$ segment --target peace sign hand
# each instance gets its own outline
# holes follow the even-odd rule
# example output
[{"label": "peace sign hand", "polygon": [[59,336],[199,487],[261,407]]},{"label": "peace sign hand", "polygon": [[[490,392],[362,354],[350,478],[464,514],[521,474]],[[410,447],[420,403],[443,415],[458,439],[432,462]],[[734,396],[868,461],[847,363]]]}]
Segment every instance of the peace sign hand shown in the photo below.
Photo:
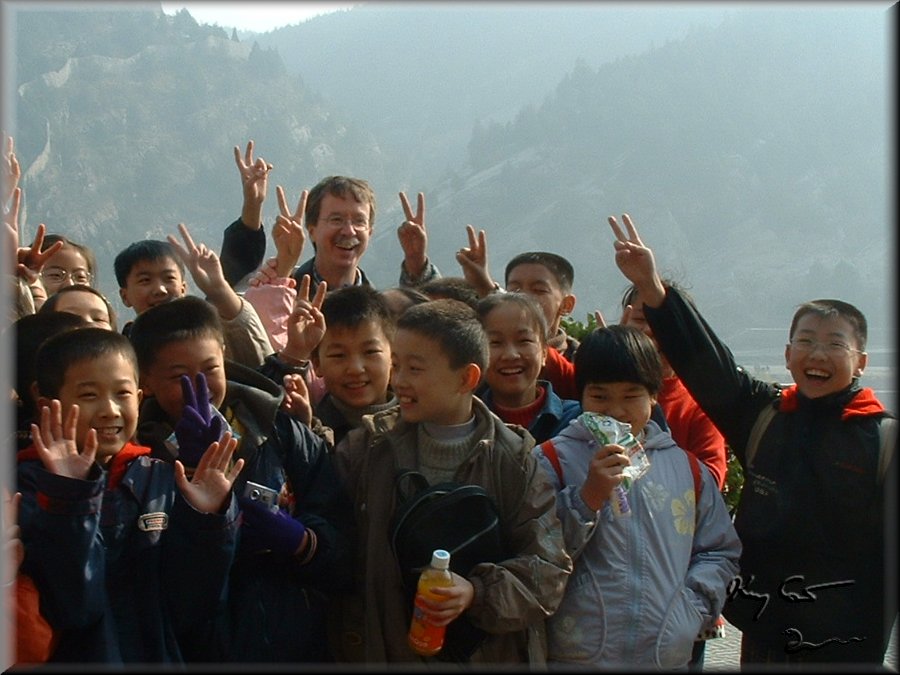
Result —
[{"label": "peace sign hand", "polygon": [[629,215],[623,214],[622,219],[627,231],[627,235],[622,229],[614,216],[609,216],[608,221],[617,239],[614,243],[616,263],[623,275],[632,282],[645,303],[651,307],[658,307],[665,298],[665,289],[657,272],[654,257],[650,248],[644,245]]},{"label": "peace sign hand", "polygon": [[413,215],[409,201],[404,192],[400,192],[399,195],[406,219],[401,224],[397,230],[398,238],[404,253],[404,263],[406,271],[412,278],[417,279],[423,274],[427,261],[427,236],[425,224],[425,202],[424,193],[419,192],[417,199],[417,209],[415,215]]},{"label": "peace sign hand", "polygon": [[293,310],[287,321],[287,338],[285,346],[281,353],[286,356],[289,360],[300,361],[308,360],[310,355],[320,342],[326,331],[326,326],[324,316],[320,310],[327,291],[327,282],[323,281],[318,284],[314,297],[310,300],[309,296],[311,283],[310,275],[304,275],[298,289]]},{"label": "peace sign hand", "polygon": [[485,230],[480,230],[476,238],[475,229],[470,225],[466,225],[469,246],[460,249],[455,256],[462,269],[464,277],[477,291],[480,297],[484,297],[494,291],[494,283],[490,275],[488,267],[488,255]]},{"label": "peace sign hand", "polygon": [[239,147],[235,145],[233,149],[236,164],[240,174],[245,202],[261,205],[266,196],[268,172],[273,169],[273,165],[267,162],[261,157],[254,161],[253,154],[254,143],[251,139],[246,146],[245,157],[242,159]]},{"label": "peace sign hand", "polygon": [[289,209],[283,188],[279,185],[275,187],[280,212],[275,221],[272,232],[272,236],[277,251],[276,262],[276,272],[279,277],[289,277],[300,258],[306,238],[303,226],[303,222],[308,194],[307,190],[302,191],[296,210],[292,214]]}]

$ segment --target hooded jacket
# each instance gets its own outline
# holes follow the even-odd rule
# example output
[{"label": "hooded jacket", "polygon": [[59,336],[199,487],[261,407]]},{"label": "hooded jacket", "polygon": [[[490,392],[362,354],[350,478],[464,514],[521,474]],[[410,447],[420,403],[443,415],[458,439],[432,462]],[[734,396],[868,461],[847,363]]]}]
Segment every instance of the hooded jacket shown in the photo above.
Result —
[{"label": "hooded jacket", "polygon": [[741,546],[715,481],[705,466],[701,466],[700,501],[697,505],[693,474],[686,454],[651,420],[647,425],[642,445],[651,463],[648,472],[633,482],[626,493],[631,515],[615,516],[609,499],[598,513],[588,508],[579,494],[598,446],[592,434],[577,418],[553,440],[562,472],[562,483],[540,447],[534,449],[540,463],[558,489],[558,512],[575,566],[561,606],[548,623],[549,661],[605,668],[675,669],[687,667],[698,631],[716,620],[725,600],[727,586],[736,573]]}]

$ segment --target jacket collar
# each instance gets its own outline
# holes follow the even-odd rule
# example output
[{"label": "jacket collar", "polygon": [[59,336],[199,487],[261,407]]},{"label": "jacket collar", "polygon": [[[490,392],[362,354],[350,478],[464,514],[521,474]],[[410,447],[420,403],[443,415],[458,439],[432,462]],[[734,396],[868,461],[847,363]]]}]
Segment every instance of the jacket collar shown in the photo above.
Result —
[{"label": "jacket collar", "polygon": [[[841,420],[845,421],[852,418],[875,416],[883,414],[886,410],[871,388],[860,388],[855,380],[847,389],[815,400],[816,404],[827,405],[832,403],[842,406]],[[782,389],[778,407],[781,412],[790,413],[797,412],[803,405],[808,405],[811,400],[800,393],[797,385],[794,384]],[[842,404],[842,398],[846,400]]]}]

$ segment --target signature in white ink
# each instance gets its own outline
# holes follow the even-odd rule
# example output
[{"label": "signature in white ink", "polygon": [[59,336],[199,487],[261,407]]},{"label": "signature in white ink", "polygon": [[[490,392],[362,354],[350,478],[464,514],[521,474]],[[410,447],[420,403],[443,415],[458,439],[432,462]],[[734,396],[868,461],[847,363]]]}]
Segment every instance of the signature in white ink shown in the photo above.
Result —
[{"label": "signature in white ink", "polygon": [[854,636],[846,639],[836,637],[832,637],[818,643],[804,642],[802,633],[797,629],[792,627],[784,630],[782,633],[788,637],[785,646],[785,653],[797,653],[803,650],[814,650],[819,649],[829,644],[848,644],[852,642],[862,642],[867,638]]}]

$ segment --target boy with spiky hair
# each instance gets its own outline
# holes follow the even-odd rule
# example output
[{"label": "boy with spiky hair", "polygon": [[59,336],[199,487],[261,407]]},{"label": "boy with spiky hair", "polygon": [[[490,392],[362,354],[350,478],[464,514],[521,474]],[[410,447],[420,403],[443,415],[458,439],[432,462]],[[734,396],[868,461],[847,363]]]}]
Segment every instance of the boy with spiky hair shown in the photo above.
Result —
[{"label": "boy with spiky hair", "polygon": [[136,355],[127,337],[106,329],[86,327],[58,334],[44,342],[36,357],[39,422],[32,425],[33,445],[18,454],[18,490],[22,492],[21,529],[26,555],[22,570],[32,577],[41,595],[41,611],[52,627],[57,641],[50,662],[109,663],[182,663],[181,642],[195,624],[213,616],[226,583],[236,541],[237,506],[230,489],[244,462],[229,464],[236,444],[229,433],[202,449],[194,476],[188,481],[183,463],[168,464],[149,457],[150,449],[133,443],[140,398]]},{"label": "boy with spiky hair", "polygon": [[361,590],[365,613],[365,628],[344,626],[343,639],[364,635],[362,658],[368,663],[423,662],[408,646],[407,636],[412,606],[401,584],[401,573],[390,546],[389,525],[396,506],[395,478],[397,467],[419,470],[432,484],[448,481],[482,486],[496,503],[509,556],[506,560],[476,564],[467,577],[453,573],[453,586],[435,591],[445,599],[427,606],[433,621],[445,626],[464,614],[470,623],[489,634],[471,657],[471,663],[544,663],[545,621],[557,608],[572,564],[564,548],[552,490],[530,453],[534,441],[524,429],[507,426],[473,395],[488,361],[488,342],[475,310],[458,300],[432,300],[407,309],[399,318],[392,345],[392,388],[399,400],[397,407],[363,418],[362,428],[352,430],[335,451],[358,514]]},{"label": "boy with spiky hair", "polygon": [[627,213],[622,228],[615,217],[607,218],[614,234],[615,263],[640,294],[646,319],[661,350],[696,401],[722,433],[743,467],[745,480],[734,521],[744,547],[739,576],[732,585],[723,615],[742,631],[741,661],[743,666],[841,663],[854,669],[881,669],[891,630],[897,615],[896,550],[885,541],[888,522],[893,530],[896,501],[895,469],[896,419],[859,380],[867,364],[865,315],[850,303],[830,298],[800,304],[790,323],[784,354],[794,385],[784,386],[754,378],[736,364],[732,355],[697,310],[677,289],[665,286],[657,270],[652,250],[644,244]]}]

